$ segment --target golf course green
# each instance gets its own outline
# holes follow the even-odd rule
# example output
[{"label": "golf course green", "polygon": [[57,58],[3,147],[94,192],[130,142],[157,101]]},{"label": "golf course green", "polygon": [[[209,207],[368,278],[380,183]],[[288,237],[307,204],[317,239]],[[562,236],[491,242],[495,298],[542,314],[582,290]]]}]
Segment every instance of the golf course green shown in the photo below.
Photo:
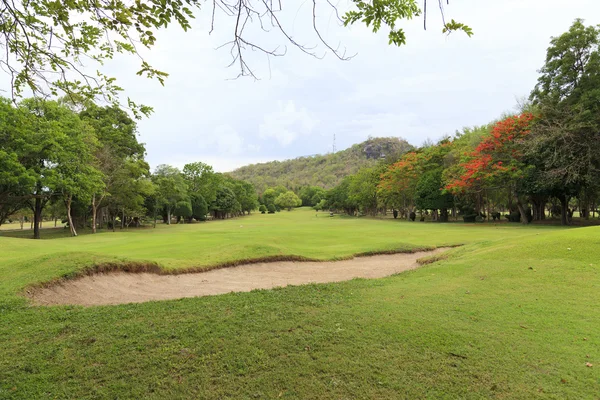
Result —
[{"label": "golf course green", "polygon": [[[334,216],[304,208],[272,214],[255,214],[242,218],[185,225],[163,226],[34,241],[0,235],[0,399],[69,398],[202,398],[211,399],[298,398],[329,399],[352,398],[512,398],[595,399],[600,392],[600,266],[600,229],[500,223],[427,223]],[[388,278],[305,285],[204,297],[111,306],[33,306],[23,294],[28,288],[110,264],[114,268],[125,268],[130,263],[155,266],[166,273],[205,269],[229,263],[291,256],[322,260],[341,259],[364,253],[399,252],[456,245],[445,259]]]}]

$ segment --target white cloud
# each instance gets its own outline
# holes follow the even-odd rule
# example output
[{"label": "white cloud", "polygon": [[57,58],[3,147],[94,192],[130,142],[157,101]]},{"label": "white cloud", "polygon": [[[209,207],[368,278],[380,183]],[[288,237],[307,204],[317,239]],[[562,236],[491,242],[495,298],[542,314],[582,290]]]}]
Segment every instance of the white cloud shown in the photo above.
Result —
[{"label": "white cloud", "polygon": [[260,151],[260,146],[252,144],[247,144],[245,138],[237,132],[234,128],[227,124],[225,124],[216,126],[212,133],[204,136],[198,140],[198,150],[209,151],[226,156],[236,156],[244,153]]},{"label": "white cloud", "polygon": [[277,102],[278,110],[274,112],[265,115],[263,121],[259,126],[259,134],[260,138],[265,139],[274,138],[283,146],[288,146],[300,136],[306,136],[310,134],[318,123],[318,120],[314,119],[305,108],[296,109],[294,101],[290,100],[284,104],[281,100]]}]

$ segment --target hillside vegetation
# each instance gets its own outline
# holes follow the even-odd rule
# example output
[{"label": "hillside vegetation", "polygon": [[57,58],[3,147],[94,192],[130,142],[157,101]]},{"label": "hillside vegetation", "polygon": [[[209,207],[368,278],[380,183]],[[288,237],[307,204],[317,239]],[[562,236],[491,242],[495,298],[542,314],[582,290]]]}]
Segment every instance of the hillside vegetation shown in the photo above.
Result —
[{"label": "hillside vegetation", "polygon": [[354,145],[347,149],[334,153],[301,157],[289,160],[247,165],[229,173],[232,177],[252,183],[261,194],[267,187],[283,186],[295,190],[305,186],[319,186],[327,189],[337,186],[344,177],[356,173],[360,168],[373,166],[382,158],[396,159],[413,148],[405,139],[393,137],[387,138],[372,138],[362,143]]}]

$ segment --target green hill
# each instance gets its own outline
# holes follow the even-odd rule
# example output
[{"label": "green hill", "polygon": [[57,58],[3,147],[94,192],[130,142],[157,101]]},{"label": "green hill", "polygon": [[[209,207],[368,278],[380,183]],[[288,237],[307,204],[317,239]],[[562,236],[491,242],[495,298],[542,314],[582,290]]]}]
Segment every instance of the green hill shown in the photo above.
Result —
[{"label": "green hill", "polygon": [[381,158],[396,158],[410,150],[412,146],[403,139],[394,137],[387,138],[372,138],[362,143],[354,145],[347,149],[334,153],[330,153],[322,155],[306,156],[289,160],[247,165],[228,173],[235,178],[253,183],[260,193],[268,187],[280,185],[295,189],[305,186],[320,186],[327,189],[336,186],[345,176],[356,173],[361,167],[375,165]]}]

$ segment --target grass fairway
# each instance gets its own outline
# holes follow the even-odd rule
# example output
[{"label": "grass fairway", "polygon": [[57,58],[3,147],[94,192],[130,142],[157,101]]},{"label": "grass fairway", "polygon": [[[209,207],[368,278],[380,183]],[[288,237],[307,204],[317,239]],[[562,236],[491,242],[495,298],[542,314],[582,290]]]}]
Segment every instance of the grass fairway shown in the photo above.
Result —
[{"label": "grass fairway", "polygon": [[[0,237],[0,398],[332,398],[550,398],[597,399],[600,392],[600,228],[561,229],[547,226],[437,224],[315,216],[314,211],[299,210],[271,215],[256,215],[236,220],[40,241]],[[222,262],[276,255],[297,255],[330,260],[361,252],[461,244],[447,260],[388,278],[302,286],[200,298],[116,306],[89,307],[31,307],[18,293],[26,286],[59,277],[100,262],[152,261],[167,269],[210,266]]]}]

